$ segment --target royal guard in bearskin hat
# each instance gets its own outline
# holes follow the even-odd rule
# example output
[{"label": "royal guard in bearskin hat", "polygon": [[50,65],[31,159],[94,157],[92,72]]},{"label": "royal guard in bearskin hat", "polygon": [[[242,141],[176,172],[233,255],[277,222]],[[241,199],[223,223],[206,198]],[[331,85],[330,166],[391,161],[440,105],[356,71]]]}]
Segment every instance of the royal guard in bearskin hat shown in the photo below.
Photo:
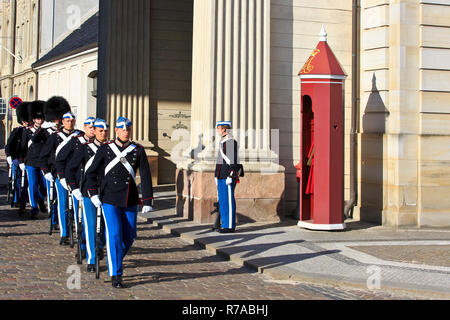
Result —
[{"label": "royal guard in bearskin hat", "polygon": [[[13,130],[8,138],[5,150],[7,161],[11,169],[10,182],[11,180],[10,188],[14,191],[12,197],[12,206],[20,206],[20,212],[23,213],[26,205],[26,190],[22,190],[22,170],[20,169],[20,165],[23,161],[21,146],[24,131],[29,125],[29,121],[28,108],[29,102],[24,102],[16,108],[16,115],[19,126]],[[25,168],[23,164],[21,168]]]},{"label": "royal guard in bearskin hat", "polygon": [[44,122],[44,101],[34,101],[27,105],[29,118],[28,118],[30,126],[23,132],[23,136],[21,144],[21,148],[28,180],[28,192],[31,209],[31,218],[35,219],[39,212],[39,208],[42,212],[46,212],[45,205],[46,188],[43,175],[40,170],[40,166],[39,162],[40,154],[43,145],[40,136],[41,128]]},{"label": "royal guard in bearskin hat", "polygon": [[47,122],[53,122],[63,126],[59,130],[53,133],[48,139],[41,152],[40,160],[41,164],[41,168],[44,172],[44,176],[50,183],[54,183],[56,187],[58,203],[57,207],[61,237],[60,245],[69,245],[69,237],[68,222],[66,209],[68,202],[68,196],[67,185],[63,185],[65,181],[61,181],[58,177],[56,162],[57,157],[63,148],[70,142],[72,138],[81,134],[81,131],[75,130],[76,119],[70,110],[70,106],[67,100],[61,97],[54,97],[47,101],[44,109]]},{"label": "royal guard in bearskin hat", "polygon": [[[44,112],[45,122],[42,127],[41,134],[41,138],[43,142],[43,147],[40,154],[39,160],[40,168],[45,177],[47,188],[47,196],[48,203],[49,205],[52,201],[49,196],[56,194],[55,185],[55,180],[56,170],[54,166],[54,154],[49,148],[45,148],[51,136],[61,128],[63,114],[71,111],[70,105],[65,98],[58,96],[54,96],[44,103]],[[57,212],[57,204],[55,204],[53,208],[49,208],[50,214],[52,217],[52,223],[53,229],[57,230],[59,222],[58,215],[52,213]]]}]

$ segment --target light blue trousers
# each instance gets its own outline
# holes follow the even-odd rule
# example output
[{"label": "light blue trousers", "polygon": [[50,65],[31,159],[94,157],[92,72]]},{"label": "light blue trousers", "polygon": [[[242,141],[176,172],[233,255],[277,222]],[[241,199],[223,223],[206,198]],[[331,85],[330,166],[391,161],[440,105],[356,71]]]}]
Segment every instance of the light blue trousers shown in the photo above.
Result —
[{"label": "light blue trousers", "polygon": [[236,226],[236,203],[234,194],[236,183],[232,183],[231,185],[226,185],[226,179],[217,179],[218,196],[220,209],[221,223],[221,227],[224,229],[234,229]]},{"label": "light blue trousers", "polygon": [[103,204],[103,211],[106,229],[106,240],[108,259],[108,267],[110,276],[120,276],[123,272],[123,260],[128,252],[137,236],[137,214],[138,208],[137,206],[126,208],[120,208],[107,204]]}]

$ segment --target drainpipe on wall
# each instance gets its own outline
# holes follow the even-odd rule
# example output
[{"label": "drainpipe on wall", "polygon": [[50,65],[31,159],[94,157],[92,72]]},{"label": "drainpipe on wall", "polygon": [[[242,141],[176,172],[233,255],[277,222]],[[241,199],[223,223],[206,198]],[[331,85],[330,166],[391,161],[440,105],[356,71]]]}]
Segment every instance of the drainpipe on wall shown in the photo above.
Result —
[{"label": "drainpipe on wall", "polygon": [[357,176],[357,145],[358,123],[358,119],[360,103],[360,82],[360,54],[359,50],[360,46],[360,0],[353,0],[352,19],[352,96],[352,113],[351,120],[350,143],[350,198],[345,207],[344,212],[345,219],[353,218],[353,210],[357,203],[357,185],[358,181]]}]

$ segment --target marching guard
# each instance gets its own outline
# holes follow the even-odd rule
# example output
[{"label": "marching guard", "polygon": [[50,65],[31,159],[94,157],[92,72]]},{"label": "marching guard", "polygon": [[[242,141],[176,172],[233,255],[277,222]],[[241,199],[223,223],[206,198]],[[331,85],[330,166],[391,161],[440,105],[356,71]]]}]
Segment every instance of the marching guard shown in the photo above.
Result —
[{"label": "marching guard", "polygon": [[41,127],[44,123],[45,119],[44,114],[44,106],[45,102],[41,101],[35,101],[29,104],[28,103],[29,122],[31,126],[23,131],[21,146],[24,162],[25,163],[20,165],[25,167],[28,179],[28,189],[29,201],[31,208],[31,218],[36,219],[40,208],[41,212],[46,212],[45,204],[46,190],[45,179],[40,169],[39,157],[43,145],[40,139],[40,135]]},{"label": "marching guard", "polygon": [[[62,147],[59,152],[55,158],[55,165],[57,173],[57,177],[63,187],[67,192],[68,190],[71,195],[71,191],[68,186],[66,178],[66,168],[68,162],[84,144],[93,142],[95,137],[94,130],[94,126],[95,118],[90,117],[85,120],[84,125],[84,132],[80,131],[67,142],[67,144]],[[73,221],[78,222],[78,210],[79,202],[77,198],[72,195],[74,216]],[[75,223],[75,229],[78,233],[78,225],[79,224]],[[85,252],[84,244],[81,243],[82,251]]]},{"label": "marching guard", "polygon": [[[55,182],[57,194],[58,210],[58,216],[61,236],[60,245],[69,245],[66,210],[68,198],[67,186],[64,187],[56,174],[57,173],[55,160],[62,149],[72,138],[79,135],[80,131],[74,129],[76,121],[75,116],[71,113],[69,104],[63,97],[52,97],[47,103],[48,119],[61,119],[62,128],[51,135],[42,149],[40,156],[41,169],[43,170],[46,179],[50,182]],[[60,116],[61,111],[66,111],[66,113]]]},{"label": "marching guard", "polygon": [[[87,271],[92,273],[96,271],[95,266],[96,252],[95,248],[96,234],[96,219],[97,211],[96,207],[91,201],[87,192],[85,174],[84,174],[90,167],[99,148],[107,141],[109,126],[105,120],[100,119],[96,119],[94,123],[94,131],[95,139],[82,145],[74,152],[73,156],[66,166],[65,175],[67,184],[73,195],[78,201],[83,203],[83,219],[84,229],[83,240],[86,241],[87,261]],[[99,244],[102,253],[103,252],[104,242]],[[104,257],[100,255],[100,261]]]},{"label": "marching guard", "polygon": [[[51,99],[46,103],[44,103],[44,111],[45,121],[40,130],[36,135],[34,139],[40,142],[44,146],[48,140],[50,136],[61,128],[61,116],[55,117],[52,104],[53,99]],[[47,201],[49,212],[50,217],[48,217],[52,219],[52,229],[58,230],[58,219],[57,215],[52,213],[57,212],[57,202],[54,203],[53,207],[50,207],[52,201],[51,196],[51,189],[54,189],[53,182],[54,184],[54,179],[49,180],[45,177],[45,173],[42,169],[41,171],[44,176],[46,185],[47,195]],[[67,108],[60,111],[61,113],[70,110],[70,108]],[[39,163],[41,166],[41,158],[39,154]]]},{"label": "marching guard", "polygon": [[219,149],[218,159],[216,164],[215,177],[218,190],[218,196],[220,211],[221,227],[218,231],[221,233],[231,233],[235,232],[236,224],[236,211],[235,190],[236,186],[239,181],[239,176],[242,176],[243,172],[242,166],[238,164],[238,144],[236,140],[235,141],[229,132],[232,127],[232,123],[228,121],[222,121],[217,123],[217,132],[221,138]]},{"label": "marching guard", "polygon": [[14,191],[12,197],[12,206],[19,206],[21,214],[25,211],[26,203],[26,197],[21,194],[25,192],[21,187],[21,178],[23,173],[19,163],[23,162],[21,146],[22,144],[23,133],[29,125],[28,106],[29,102],[24,102],[17,107],[16,111],[17,121],[21,125],[13,130],[8,139],[5,149],[8,164],[11,170],[10,178],[11,180],[11,191]]},{"label": "marching guard", "polygon": [[[139,201],[139,194],[136,182],[136,170],[140,170],[143,210],[143,214],[152,211],[153,199],[153,189],[150,169],[147,156],[143,146],[130,141],[130,136],[132,128],[132,122],[128,119],[121,117],[116,121],[116,139],[101,146],[97,152],[91,166],[86,172],[86,185],[87,193],[94,205],[98,208],[102,207],[105,222],[108,263],[109,274],[114,288],[123,288],[122,278],[123,272],[123,260],[137,236],[137,217]],[[102,176],[101,183],[97,176]]]}]

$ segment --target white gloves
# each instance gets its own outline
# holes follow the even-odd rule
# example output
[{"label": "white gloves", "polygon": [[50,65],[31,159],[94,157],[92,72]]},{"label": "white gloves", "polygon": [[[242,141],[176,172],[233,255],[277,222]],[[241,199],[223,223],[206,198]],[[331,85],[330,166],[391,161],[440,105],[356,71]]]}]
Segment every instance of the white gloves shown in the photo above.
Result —
[{"label": "white gloves", "polygon": [[229,185],[231,185],[233,183],[233,179],[230,177],[229,176],[226,180],[226,184]]},{"label": "white gloves", "polygon": [[68,191],[69,190],[66,182],[66,179],[61,179],[60,182],[63,188]]},{"label": "white gloves", "polygon": [[44,175],[45,179],[50,182],[54,182],[54,179],[52,174],[50,173],[48,173]]},{"label": "white gloves", "polygon": [[92,203],[93,203],[95,207],[100,208],[102,207],[102,202],[100,200],[98,195],[96,195],[90,198]]},{"label": "white gloves", "polygon": [[150,206],[144,206],[142,210],[142,212],[143,214],[153,211],[153,208]]},{"label": "white gloves", "polygon": [[79,201],[82,201],[83,199],[82,193],[81,193],[80,189],[76,189],[72,191],[72,195]]},{"label": "white gloves", "polygon": [[10,165],[8,166],[12,166],[13,162],[12,158],[11,157],[7,157],[7,159],[6,159],[8,164]]},{"label": "white gloves", "polygon": [[20,163],[22,164],[19,164],[20,170],[21,168],[22,172],[25,172],[26,171],[26,167],[24,163]]},{"label": "white gloves", "polygon": [[44,122],[44,123],[41,127],[44,129],[52,128],[56,127],[56,123],[50,122]]}]

